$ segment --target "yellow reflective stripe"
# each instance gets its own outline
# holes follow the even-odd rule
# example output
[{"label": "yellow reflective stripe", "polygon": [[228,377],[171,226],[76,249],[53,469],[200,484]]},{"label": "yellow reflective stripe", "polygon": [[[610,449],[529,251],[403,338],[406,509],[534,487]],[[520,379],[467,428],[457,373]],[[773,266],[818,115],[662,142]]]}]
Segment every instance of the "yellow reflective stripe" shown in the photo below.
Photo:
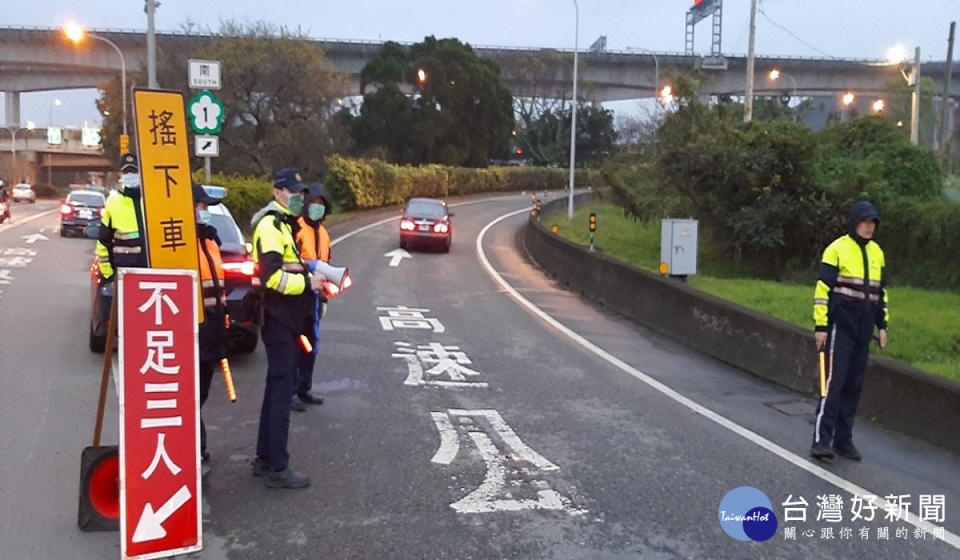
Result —
[{"label": "yellow reflective stripe", "polygon": [[214,288],[215,284],[212,279],[207,279],[209,280],[202,280],[201,285],[205,288]]},{"label": "yellow reflective stripe", "polygon": [[858,299],[865,299],[864,292],[860,291],[849,288],[843,287],[834,287],[834,293]]},{"label": "yellow reflective stripe", "polygon": [[204,306],[211,307],[216,306],[218,298],[214,297],[205,297],[204,299],[203,297],[203,302]]},{"label": "yellow reflective stripe", "polygon": [[828,300],[826,299],[815,299],[814,301],[814,305],[824,305],[824,306],[828,305]]},{"label": "yellow reflective stripe", "polygon": [[97,256],[101,258],[101,260],[109,257],[109,252],[107,248],[103,243],[98,240],[96,244],[96,252]]},{"label": "yellow reflective stripe", "polygon": [[285,272],[281,272],[279,283],[277,289],[278,292],[283,293],[285,292],[286,288],[290,275]]},{"label": "yellow reflective stripe", "polygon": [[114,246],[113,250],[114,254],[142,254],[142,247],[138,246],[129,247],[127,246]]},{"label": "yellow reflective stripe", "polygon": [[114,239],[122,241],[127,240],[139,239],[139,232],[135,231],[130,233],[121,233],[114,231]]},{"label": "yellow reflective stripe", "polygon": [[818,279],[815,290],[815,303],[813,311],[813,317],[816,326],[827,326],[828,322],[828,310],[826,304],[820,305],[817,302],[827,302],[829,295],[829,288],[826,283]]},{"label": "yellow reflective stripe", "polygon": [[300,273],[304,272],[304,267],[299,263],[283,263],[282,266],[282,270],[289,272],[293,272]]}]

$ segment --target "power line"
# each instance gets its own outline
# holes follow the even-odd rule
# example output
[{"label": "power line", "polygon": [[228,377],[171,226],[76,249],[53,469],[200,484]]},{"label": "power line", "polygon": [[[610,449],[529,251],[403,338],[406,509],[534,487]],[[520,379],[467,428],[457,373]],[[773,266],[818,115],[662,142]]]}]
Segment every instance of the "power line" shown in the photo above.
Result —
[{"label": "power line", "polygon": [[832,59],[836,59],[837,57],[823,51],[804,40],[788,29],[771,19],[766,13],[762,4],[758,8],[759,13],[771,24],[783,31],[805,46],[815,51],[820,54]]}]

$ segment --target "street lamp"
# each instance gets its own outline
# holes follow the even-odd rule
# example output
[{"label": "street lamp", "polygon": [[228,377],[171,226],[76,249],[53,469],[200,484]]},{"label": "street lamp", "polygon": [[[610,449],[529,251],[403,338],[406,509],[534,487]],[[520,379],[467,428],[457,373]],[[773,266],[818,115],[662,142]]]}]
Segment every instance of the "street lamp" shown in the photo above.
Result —
[{"label": "street lamp", "polygon": [[784,72],[776,68],[772,68],[768,73],[768,77],[771,82],[775,82],[782,76],[787,76],[790,80],[792,84],[793,90],[793,96],[794,98],[798,97],[797,92],[797,86],[795,81],[792,75],[786,72]]},{"label": "street lamp", "polygon": [[570,154],[569,169],[569,178],[568,183],[569,187],[568,198],[568,220],[572,221],[574,216],[574,192],[575,182],[574,175],[577,102],[578,62],[579,9],[577,0],[573,0],[575,8],[575,35],[573,65],[573,75],[571,121]]},{"label": "street lamp", "polygon": [[419,85],[423,85],[428,81],[429,76],[425,68],[421,67],[417,69],[417,82]]},{"label": "street lamp", "polygon": [[49,108],[49,117],[48,126],[52,126],[53,120],[53,111],[54,107],[58,107],[62,105],[61,99],[57,98],[52,101]]},{"label": "street lamp", "polygon": [[874,100],[871,106],[873,112],[878,114],[884,111],[885,107],[885,101],[881,98],[879,98]]},{"label": "street lamp", "polygon": [[841,102],[843,106],[841,109],[841,121],[846,121],[847,109],[855,102],[855,95],[852,91],[848,91],[841,96]]},{"label": "street lamp", "polygon": [[659,90],[658,94],[659,100],[664,104],[669,104],[673,100],[672,85],[666,84]]},{"label": "street lamp", "polygon": [[[656,95],[657,90],[660,86],[660,81],[659,64],[657,56],[655,52],[651,50],[643,48],[635,47],[628,47],[629,50],[637,50],[648,53],[653,57],[655,64],[655,69],[654,92]],[[659,112],[659,108],[657,105],[655,108],[656,113],[655,114]]]},{"label": "street lamp", "polygon": [[[906,49],[901,45],[896,45],[887,50],[887,56],[888,62],[899,66],[900,72],[908,85],[912,88],[911,97],[911,119],[910,136],[912,144],[918,145],[919,141],[919,104],[920,90],[919,85],[921,57],[919,45],[915,49],[915,58],[912,65],[908,62]],[[909,75],[905,70],[909,69]]]},{"label": "street lamp", "polygon": [[11,171],[13,175],[13,179],[15,182],[19,182],[17,171],[16,144],[16,136],[18,132],[26,130],[27,131],[32,131],[35,127],[33,121],[28,121],[26,127],[12,126],[4,126],[2,127],[10,133],[11,137]]},{"label": "street lamp", "polygon": [[110,40],[102,36],[92,33],[86,32],[79,24],[73,23],[68,23],[63,28],[64,34],[69,40],[75,44],[79,44],[85,37],[89,37],[105,43],[112,47],[120,57],[121,65],[122,114],[122,127],[123,135],[127,136],[127,119],[126,114],[127,110],[126,91],[126,68],[124,55],[117,45]]}]

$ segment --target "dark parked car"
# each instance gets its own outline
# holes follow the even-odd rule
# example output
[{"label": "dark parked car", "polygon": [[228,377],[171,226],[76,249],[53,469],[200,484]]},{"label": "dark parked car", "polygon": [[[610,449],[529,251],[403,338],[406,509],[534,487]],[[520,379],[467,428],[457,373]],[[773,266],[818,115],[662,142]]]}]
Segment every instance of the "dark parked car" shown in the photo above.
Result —
[{"label": "dark parked car", "polygon": [[424,198],[412,198],[406,205],[400,224],[400,247],[405,249],[417,244],[428,244],[438,248],[444,252],[449,252],[452,240],[452,225],[450,219],[455,215],[448,211],[448,207],[444,201],[438,199]]},{"label": "dark parked car", "polygon": [[60,210],[61,223],[60,228],[60,235],[65,237],[72,233],[83,235],[87,227],[99,225],[106,199],[102,193],[90,190],[78,190],[69,193],[66,199],[61,203]]},{"label": "dark parked car", "polygon": [[[228,351],[239,353],[249,353],[255,350],[259,333],[259,319],[253,306],[248,305],[254,288],[260,284],[255,263],[252,258],[250,245],[246,242],[240,229],[225,204],[210,206],[211,223],[217,230],[221,243],[220,249],[223,262],[225,287],[230,325],[228,333]],[[109,313],[114,287],[114,282],[100,283],[96,256],[90,270],[90,294],[92,305],[90,324],[89,346],[92,352],[104,352]],[[224,191],[220,189],[214,196],[221,196]]]}]

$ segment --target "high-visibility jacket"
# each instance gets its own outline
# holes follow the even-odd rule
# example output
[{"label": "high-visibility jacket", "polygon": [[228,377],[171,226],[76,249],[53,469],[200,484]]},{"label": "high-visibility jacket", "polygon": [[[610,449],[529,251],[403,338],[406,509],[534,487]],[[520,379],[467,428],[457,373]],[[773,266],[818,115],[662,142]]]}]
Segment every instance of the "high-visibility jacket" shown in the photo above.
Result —
[{"label": "high-visibility jacket", "polygon": [[888,299],[884,276],[885,260],[883,251],[875,241],[856,238],[855,233],[839,237],[827,247],[823,254],[819,277],[816,286],[813,312],[816,331],[827,331],[833,325],[843,328],[863,341],[869,341],[875,327],[886,330],[889,318]]},{"label": "high-visibility jacket", "polygon": [[116,267],[146,267],[148,263],[144,241],[141,189],[128,187],[120,191],[115,191],[110,194],[105,203],[96,249],[100,271],[103,278],[108,279],[114,275]]},{"label": "high-visibility jacket", "polygon": [[329,263],[331,250],[331,240],[328,232],[324,226],[320,223],[314,223],[303,217],[299,217],[298,222],[300,227],[296,235],[296,240],[299,247],[301,258],[306,261],[311,260],[321,260]]},{"label": "high-visibility jacket", "polygon": [[205,320],[199,327],[199,357],[202,362],[218,361],[226,356],[227,330],[229,326],[229,319],[227,314],[223,264],[219,246],[219,240],[215,227],[205,224],[197,224],[199,268],[203,299]]},{"label": "high-visibility jacket", "polygon": [[253,256],[258,263],[260,280],[264,290],[263,306],[265,314],[272,316],[293,330],[299,330],[306,319],[313,313],[314,299],[309,282],[309,273],[301,259],[296,245],[293,226],[296,222],[291,211],[272,201],[255,214],[252,221],[254,226],[253,243],[254,247]]}]

